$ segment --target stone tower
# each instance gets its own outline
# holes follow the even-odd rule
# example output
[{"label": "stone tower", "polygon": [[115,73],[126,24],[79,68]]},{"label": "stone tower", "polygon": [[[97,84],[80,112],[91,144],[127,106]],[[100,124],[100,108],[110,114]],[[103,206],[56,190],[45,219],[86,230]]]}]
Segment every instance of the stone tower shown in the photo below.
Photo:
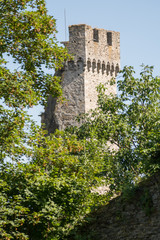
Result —
[{"label": "stone tower", "polygon": [[[45,123],[47,129],[49,133],[54,132],[57,128],[61,130],[65,128],[70,125],[74,125],[74,126],[79,124],[75,119],[78,114],[83,113],[87,113],[90,109],[94,109],[96,107],[97,97],[96,87],[101,83],[105,83],[111,78],[116,76],[119,70],[120,62],[120,36],[119,32],[109,31],[103,29],[91,28],[90,26],[83,24],[78,25],[73,25],[69,26],[69,42],[62,42],[68,50],[70,54],[74,56],[73,60],[65,63],[64,69],[60,71],[62,78],[63,94],[66,100],[63,104],[57,102],[57,100],[50,97],[48,100],[48,104],[46,108],[42,118],[42,122]],[[108,91],[109,92],[116,93],[116,85],[112,85]]]}]

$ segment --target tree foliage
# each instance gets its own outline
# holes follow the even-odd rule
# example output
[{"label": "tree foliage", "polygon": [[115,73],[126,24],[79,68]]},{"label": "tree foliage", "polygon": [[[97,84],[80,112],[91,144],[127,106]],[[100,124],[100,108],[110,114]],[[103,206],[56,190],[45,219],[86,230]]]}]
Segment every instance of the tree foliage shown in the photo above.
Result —
[{"label": "tree foliage", "polygon": [[39,128],[27,114],[26,109],[39,104],[45,105],[47,99],[50,94],[54,97],[61,96],[62,92],[60,82],[61,79],[51,74],[46,73],[45,68],[48,70],[56,70],[62,67],[65,60],[70,58],[65,49],[59,47],[55,36],[56,32],[56,23],[54,18],[48,15],[44,0],[0,0],[0,15],[1,19],[0,28],[0,94],[1,98],[0,107],[0,178],[0,239],[38,239],[63,239],[75,225],[78,220],[82,220],[87,212],[97,205],[104,198],[90,191],[101,183],[101,177],[99,174],[103,168],[102,152],[98,142],[91,139],[85,140],[78,140],[76,135],[62,132],[58,132],[51,136],[46,137],[46,132]]},{"label": "tree foliage", "polygon": [[63,66],[64,61],[70,58],[65,49],[59,47],[55,36],[56,32],[56,23],[54,18],[48,15],[44,0],[1,0],[0,11],[1,22],[0,27],[0,94],[1,98],[0,107],[0,201],[0,238],[8,240],[13,239],[53,239],[64,239],[79,221],[82,221],[86,214],[95,207],[107,201],[110,195],[99,195],[96,188],[104,183],[109,186],[111,190],[122,190],[126,185],[135,183],[139,177],[153,172],[159,169],[160,139],[160,103],[159,99],[160,91],[160,78],[152,76],[153,67],[144,66],[139,78],[135,78],[133,68],[125,67],[122,72],[123,79],[117,81],[118,95],[106,95],[105,86],[100,85],[98,89],[98,108],[84,116],[85,120],[80,128],[63,132],[57,131],[54,135],[46,136],[46,132],[38,127],[27,114],[25,110],[39,103],[45,105],[47,99],[50,94],[56,98],[62,94],[59,77],[46,73],[45,68],[49,70],[53,69],[57,70]]},{"label": "tree foliage", "polygon": [[118,95],[106,95],[106,89],[110,87],[110,84],[115,84],[113,79],[108,86],[100,85],[98,89],[99,96],[98,97],[98,107],[87,116],[85,116],[85,122],[77,133],[81,138],[93,136],[100,141],[103,145],[108,143],[112,144],[112,147],[108,147],[108,153],[104,156],[106,163],[106,171],[107,179],[110,179],[110,187],[121,190],[127,185],[135,183],[141,177],[156,172],[160,167],[160,106],[160,77],[153,77],[153,67],[146,66],[142,66],[142,70],[139,78],[135,78],[135,73],[133,67],[126,67],[121,71],[121,75],[117,81]]},{"label": "tree foliage", "polygon": [[1,20],[0,27],[0,93],[1,100],[0,111],[2,126],[1,124],[0,130],[1,156],[2,159],[12,156],[14,149],[20,148],[21,144],[26,142],[26,135],[24,131],[24,125],[28,123],[28,118],[24,109],[32,107],[40,103],[44,105],[49,95],[56,96],[60,96],[62,92],[60,84],[60,79],[52,74],[48,74],[43,69],[57,69],[62,67],[63,63],[68,57],[67,51],[63,48],[58,46],[57,41],[55,36],[56,32],[56,21],[52,16],[48,15],[44,0],[22,0],[18,1],[12,0],[0,0],[0,16]]},{"label": "tree foliage", "polygon": [[1,204],[0,213],[1,217],[0,224],[0,234],[2,239],[56,239],[64,239],[77,223],[78,221],[82,221],[86,213],[90,212],[92,208],[99,204],[104,199],[96,193],[91,192],[92,188],[100,184],[100,177],[97,176],[102,167],[102,154],[99,150],[96,144],[86,140],[79,141],[76,136],[72,135],[69,136],[62,132],[58,132],[54,135],[42,138],[43,134],[40,129],[35,136],[36,141],[32,144],[34,148],[34,152],[31,163],[19,163],[15,165],[7,163],[1,168],[0,175],[0,200]]}]

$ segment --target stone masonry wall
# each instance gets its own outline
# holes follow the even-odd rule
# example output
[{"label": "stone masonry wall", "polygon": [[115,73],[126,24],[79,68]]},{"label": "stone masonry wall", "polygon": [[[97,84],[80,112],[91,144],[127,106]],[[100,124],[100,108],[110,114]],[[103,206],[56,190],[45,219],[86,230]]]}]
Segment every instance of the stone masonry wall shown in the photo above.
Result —
[{"label": "stone masonry wall", "polygon": [[[104,84],[108,82],[111,78],[116,76],[119,70],[120,64],[120,36],[119,32],[109,31],[103,29],[93,29],[89,26],[86,26],[86,39],[85,43],[86,47],[86,54],[87,68],[85,72],[85,112],[87,112],[91,109],[93,109],[96,107],[97,99],[97,87],[100,83]],[[116,85],[112,86],[108,85],[108,91],[105,93],[107,94],[111,93],[116,94]],[[99,31],[98,32],[98,42],[93,40],[93,31],[95,30]],[[108,44],[107,39],[107,35],[108,31],[111,35],[111,40],[110,45]]]},{"label": "stone masonry wall", "polygon": [[[78,25],[73,25],[69,27],[69,41],[64,43],[68,50],[70,54],[74,56],[73,60],[65,63],[63,72],[61,70],[62,81],[63,95],[66,100],[62,105],[62,103],[58,103],[56,99],[48,98],[48,104],[43,115],[42,122],[45,123],[47,129],[49,133],[54,132],[56,128],[63,129],[71,125],[75,126],[81,124],[75,120],[78,115],[82,113],[87,113],[90,109],[94,109],[96,107],[97,99],[97,92],[96,87],[101,83],[107,83],[111,78],[116,76],[119,70],[120,66],[120,37],[118,32],[109,31],[102,29],[94,29],[89,26],[84,24]],[[116,84],[110,87],[106,93],[112,92],[114,95],[116,92]]]},{"label": "stone masonry wall", "polygon": [[[89,217],[94,219],[86,225],[82,227],[79,233],[79,239],[90,240],[160,240],[160,173],[157,173],[146,181],[142,183],[132,192],[128,193],[128,195],[123,195],[112,200],[110,202],[108,205],[104,206],[96,212]],[[74,240],[74,238],[71,239]]]}]

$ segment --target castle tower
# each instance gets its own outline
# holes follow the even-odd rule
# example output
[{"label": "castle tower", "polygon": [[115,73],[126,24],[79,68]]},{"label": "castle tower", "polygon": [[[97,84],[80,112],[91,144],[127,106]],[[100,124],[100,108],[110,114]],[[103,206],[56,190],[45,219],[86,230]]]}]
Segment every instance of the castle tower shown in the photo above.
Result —
[{"label": "castle tower", "polygon": [[[71,125],[78,125],[77,121],[75,120],[76,116],[82,113],[87,113],[90,109],[94,109],[96,107],[97,99],[97,94],[96,87],[101,83],[105,83],[112,78],[116,76],[119,70],[120,62],[120,36],[119,32],[109,31],[103,29],[91,28],[90,26],[83,24],[78,25],[73,25],[69,26],[69,41],[64,43],[70,54],[74,56],[73,60],[66,63],[62,72],[61,70],[62,80],[63,94],[66,100],[63,104],[60,103],[51,97],[48,100],[48,104],[43,115],[42,122],[45,123],[47,129],[49,133],[54,132],[57,128],[61,130]],[[113,85],[108,89],[108,93],[111,92],[116,95],[116,85]]]}]

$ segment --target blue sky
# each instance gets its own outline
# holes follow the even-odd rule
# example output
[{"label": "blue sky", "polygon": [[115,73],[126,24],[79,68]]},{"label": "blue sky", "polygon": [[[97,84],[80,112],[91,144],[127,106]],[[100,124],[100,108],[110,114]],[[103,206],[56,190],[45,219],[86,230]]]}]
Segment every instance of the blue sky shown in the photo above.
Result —
[{"label": "blue sky", "polygon": [[[65,39],[65,31],[64,8],[66,12],[66,17],[67,29],[68,25],[85,23],[93,27],[102,28],[107,30],[120,31],[121,64],[121,68],[126,65],[134,67],[137,73],[140,69],[140,65],[143,63],[146,65],[154,65],[154,74],[160,76],[160,0],[113,0],[101,0],[97,1],[93,0],[46,0],[48,11],[57,21],[57,31],[58,29],[57,38],[59,42],[66,40]],[[40,107],[30,112],[36,114],[43,110]]]},{"label": "blue sky", "polygon": [[155,66],[155,74],[160,75],[160,4],[159,0],[113,0],[115,1],[101,0],[97,1],[93,0],[50,0],[46,0],[48,10],[50,15],[51,13],[57,20],[57,31],[58,29],[57,39],[64,42],[65,38],[64,9],[66,9],[66,13],[67,25],[77,24],[84,23],[89,25],[93,27],[102,28],[109,30],[119,31],[121,39],[121,68],[125,65],[131,65],[135,67],[136,71],[138,71],[139,67],[142,63]]}]

